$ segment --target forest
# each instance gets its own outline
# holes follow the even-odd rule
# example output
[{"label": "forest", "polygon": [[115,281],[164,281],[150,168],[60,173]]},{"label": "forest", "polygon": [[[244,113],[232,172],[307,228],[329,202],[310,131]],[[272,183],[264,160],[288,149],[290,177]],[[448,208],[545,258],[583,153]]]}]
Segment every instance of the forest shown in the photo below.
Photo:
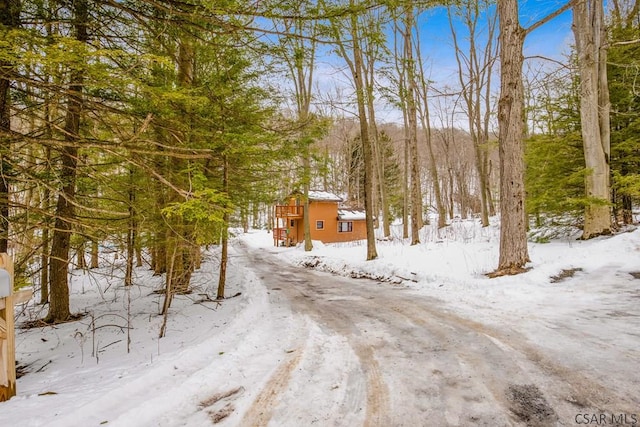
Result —
[{"label": "forest", "polygon": [[[475,217],[486,226],[500,214],[500,261],[493,275],[515,274],[525,270],[529,227],[581,227],[583,239],[610,234],[632,221],[640,196],[640,92],[636,89],[640,63],[640,6],[633,0],[544,2],[541,8],[513,0],[444,1],[368,0],[211,1],[207,0],[0,0],[0,252],[9,252],[15,260],[16,287],[34,286],[41,304],[48,304],[47,324],[73,319],[69,306],[69,270],[99,268],[104,253],[119,252],[126,266],[124,286],[132,285],[132,269],[145,266],[164,277],[164,313],[169,309],[173,295],[189,292],[191,274],[200,267],[202,248],[210,244],[222,247],[217,298],[224,298],[227,247],[231,229],[270,228],[272,205],[294,191],[324,190],[343,195],[347,203],[367,212],[367,259],[376,259],[376,238],[390,238],[390,225],[401,222],[407,244],[420,244],[418,230],[433,220],[443,229],[455,218]],[[530,33],[569,16],[572,39],[563,60],[525,56],[523,47]],[[427,55],[436,42],[423,34],[436,19],[447,31],[447,47],[457,66],[449,79],[433,80],[435,61]],[[304,249],[313,250],[309,238]]]}]

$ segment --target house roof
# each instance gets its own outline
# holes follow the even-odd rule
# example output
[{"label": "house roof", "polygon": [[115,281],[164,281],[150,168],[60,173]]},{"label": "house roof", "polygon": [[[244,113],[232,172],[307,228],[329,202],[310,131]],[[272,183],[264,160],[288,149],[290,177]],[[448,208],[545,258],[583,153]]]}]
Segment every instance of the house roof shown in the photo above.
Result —
[{"label": "house roof", "polygon": [[312,190],[313,191],[309,191],[309,200],[318,201],[331,201],[340,202],[344,199],[332,193],[324,191],[320,191]]},{"label": "house roof", "polygon": [[350,221],[357,220],[365,220],[366,218],[365,210],[349,209],[342,208],[338,210],[338,220],[346,220]]}]

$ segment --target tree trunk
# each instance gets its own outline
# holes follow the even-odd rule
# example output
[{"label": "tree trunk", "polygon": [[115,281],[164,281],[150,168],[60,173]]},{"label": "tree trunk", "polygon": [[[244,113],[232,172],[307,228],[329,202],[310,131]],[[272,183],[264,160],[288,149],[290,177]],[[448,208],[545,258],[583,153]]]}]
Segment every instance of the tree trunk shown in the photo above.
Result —
[{"label": "tree trunk", "polygon": [[606,30],[604,26],[604,14],[602,2],[581,0],[573,8],[573,29],[575,37],[580,79],[580,113],[585,162],[588,172],[585,181],[586,196],[593,201],[586,206],[582,239],[586,239],[611,233],[610,180],[609,160],[610,154],[609,99],[606,66]]},{"label": "tree trunk", "polygon": [[[458,69],[458,80],[463,88],[462,93],[465,102],[469,128],[474,148],[474,157],[479,183],[481,223],[483,227],[489,226],[490,209],[489,176],[487,168],[488,145],[491,105],[491,76],[495,58],[494,39],[496,21],[495,16],[490,13],[488,8],[481,11],[479,2],[471,1],[466,1],[458,7],[469,32],[468,43],[468,53],[463,53],[458,41],[456,28],[453,23],[451,12],[449,11],[449,22],[454,44]],[[487,21],[484,51],[479,49],[476,44],[480,38],[476,33],[482,12],[486,13]],[[468,75],[465,82],[465,71]]]},{"label": "tree trunk", "polygon": [[449,184],[449,216],[452,221],[454,218],[455,207],[454,192],[454,177],[452,168],[448,168]]},{"label": "tree trunk", "polygon": [[[168,254],[175,254],[171,262],[173,262],[172,277],[166,277],[167,289],[170,283],[173,292],[177,294],[185,294],[189,292],[190,281],[194,266],[192,258],[194,239],[192,226],[182,218],[172,220],[166,219],[171,222],[168,228]],[[177,63],[177,84],[183,88],[191,88],[195,78],[195,52],[189,36],[184,36],[179,41]],[[174,159],[171,164],[174,173],[179,177],[188,167],[188,161],[181,159]],[[184,143],[188,143],[191,138],[188,128],[182,138]],[[191,117],[186,113],[184,121],[191,121]]]},{"label": "tree trunk", "polygon": [[[41,264],[41,269],[40,282],[41,286],[40,293],[40,304],[45,304],[49,302],[49,278],[50,234],[50,219],[47,215],[42,225],[42,241]],[[51,199],[51,192],[48,186],[44,188],[41,204],[43,212],[49,212],[49,207]],[[50,146],[45,149],[45,156],[46,158],[44,166],[46,172],[50,174],[51,154]],[[50,118],[48,106],[45,106],[45,120],[50,124]],[[51,126],[46,126],[49,131]],[[47,137],[51,137],[50,132]]]},{"label": "tree trunk", "polygon": [[493,199],[491,191],[491,179],[492,165],[489,159],[489,152],[485,150],[483,158],[485,178],[485,190],[486,198],[488,205],[488,211],[490,217],[496,215],[495,205]]},{"label": "tree trunk", "polygon": [[42,252],[40,258],[41,258],[40,291],[40,304],[46,304],[49,300],[49,231],[49,227],[46,225],[42,231]]},{"label": "tree trunk", "polygon": [[[228,259],[228,227],[229,215],[226,209],[223,215],[223,226],[221,244],[221,253],[218,285],[216,299],[224,299],[226,280],[226,275]],[[223,158],[223,178],[222,187],[224,192],[228,195],[229,187],[228,165],[226,155]]]},{"label": "tree trunk", "polygon": [[[421,53],[420,37],[417,37],[418,42],[416,48],[416,53],[420,76],[417,94],[419,94],[422,106],[420,115],[421,123],[425,136],[429,159],[429,165],[430,173],[433,185],[433,192],[436,203],[436,208],[438,212],[438,221],[437,226],[439,229],[446,226],[446,209],[440,181],[442,180],[439,175],[435,156],[433,148],[433,144],[431,128],[429,100],[429,82],[425,79],[425,75]],[[414,21],[416,31],[420,30]]]},{"label": "tree trunk", "polygon": [[93,238],[91,242],[91,249],[90,268],[92,269],[99,268],[99,244],[96,238]]},{"label": "tree trunk", "polygon": [[481,149],[477,141],[474,141],[475,157],[476,169],[478,174],[481,206],[481,223],[483,227],[489,226],[489,213],[487,187],[488,189],[487,177],[484,166],[483,158],[483,154],[481,153]]},{"label": "tree trunk", "polygon": [[[226,280],[226,276],[228,260],[228,229],[224,228],[223,233],[221,244],[221,254],[220,261],[219,278],[217,290],[216,299],[224,299],[225,291]],[[225,212],[223,220],[224,224],[227,224],[228,220],[228,214]]]},{"label": "tree trunk", "polygon": [[154,272],[154,276],[158,276],[167,272],[167,240],[168,232],[166,229],[166,225],[162,222],[160,227],[161,231],[157,231],[153,233],[153,247],[152,252],[153,256],[152,263],[152,268]]},{"label": "tree trunk", "polygon": [[371,130],[372,144],[372,161],[375,171],[372,175],[376,178],[376,185],[373,187],[378,189],[374,192],[378,197],[379,203],[377,204],[379,208],[373,211],[382,213],[382,219],[383,237],[390,237],[390,207],[388,202],[386,185],[384,177],[385,175],[385,163],[380,151],[381,150],[380,135],[376,123],[375,114],[373,86],[373,78],[374,70],[372,66],[369,72],[369,80],[367,84],[368,93],[367,96],[367,109],[369,116],[369,126]]},{"label": "tree trunk", "polygon": [[197,245],[192,245],[192,252],[191,256],[193,261],[194,270],[197,270],[201,268],[202,262],[202,256],[201,247]]},{"label": "tree trunk", "polygon": [[[52,240],[50,263],[50,305],[45,321],[51,323],[67,321],[70,316],[69,299],[68,272],[71,231],[71,224],[75,215],[73,201],[75,197],[78,154],[77,144],[79,139],[80,124],[83,102],[82,95],[84,79],[84,70],[80,67],[71,72],[64,129],[65,140],[68,144],[61,149],[61,166],[60,177],[62,186],[57,200],[56,211],[56,217]],[[87,0],[78,0],[73,3],[75,16],[74,25],[77,41],[84,43],[88,42],[88,33],[87,29],[89,16]]]},{"label": "tree trunk", "polygon": [[377,254],[375,242],[374,216],[373,205],[373,167],[372,150],[367,119],[366,110],[365,90],[363,82],[363,57],[358,38],[357,29],[357,20],[355,16],[352,16],[352,31],[353,41],[354,71],[353,75],[356,91],[361,136],[361,140],[363,147],[364,173],[364,201],[366,217],[367,247],[367,260],[372,260],[377,258]]},{"label": "tree trunk", "polygon": [[363,73],[365,85],[367,91],[366,98],[366,105],[368,116],[368,125],[372,150],[372,160],[373,170],[371,171],[373,192],[373,212],[381,215],[381,221],[383,232],[383,237],[389,237],[391,233],[390,228],[390,207],[388,202],[387,191],[385,180],[385,163],[381,153],[381,149],[380,134],[377,127],[375,109],[375,94],[374,92],[377,54],[379,53],[374,44],[371,44],[366,52],[367,59]]},{"label": "tree trunk", "polygon": [[174,226],[178,232],[171,232],[170,241],[173,246],[172,252],[176,254],[174,261],[173,276],[171,280],[174,294],[186,294],[190,292],[190,280],[195,267],[193,257],[193,244],[189,237],[189,227],[182,222],[184,221],[180,221]]},{"label": "tree trunk", "polygon": [[303,189],[304,193],[303,208],[303,222],[304,244],[304,250],[308,252],[312,250],[313,246],[311,238],[311,230],[309,214],[309,203],[310,205],[309,197],[311,173],[310,160],[310,156],[308,143],[304,140],[303,155]]},{"label": "tree trunk", "polygon": [[524,271],[524,266],[529,260],[526,232],[527,228],[525,206],[524,173],[524,155],[523,138],[525,125],[524,120],[524,97],[522,76],[524,31],[519,23],[518,4],[517,0],[498,0],[498,6],[500,33],[501,86],[498,113],[499,132],[500,178],[500,201],[501,219],[499,264],[496,274],[515,274]]},{"label": "tree trunk", "polygon": [[138,236],[139,236],[140,230],[139,224],[136,220],[136,227],[134,231],[135,235],[134,237],[135,245],[135,249],[136,267],[141,268],[139,267],[143,267],[142,247],[141,240]]},{"label": "tree trunk", "polygon": [[[364,80],[364,60],[360,42],[358,19],[354,11],[349,17],[349,31],[351,38],[352,59],[348,54],[344,44],[341,40],[341,33],[342,29],[335,25],[332,28],[342,56],[348,64],[353,80],[356,94],[357,106],[364,165],[364,201],[366,220],[367,246],[367,260],[372,260],[378,257],[376,249],[375,238],[373,202],[373,179],[374,167],[369,125],[367,120],[366,103],[367,92]],[[349,4],[354,7],[353,0]]]},{"label": "tree trunk", "polygon": [[135,201],[134,176],[134,172],[133,167],[130,166],[129,173],[128,204],[129,202],[128,210],[129,216],[127,233],[126,246],[127,253],[126,258],[126,267],[124,283],[125,286],[130,286],[134,283],[132,279],[133,273],[134,257],[135,239],[136,235],[135,232],[136,226],[135,209],[134,205]]},{"label": "tree trunk", "polygon": [[77,261],[76,264],[76,268],[81,270],[85,270],[87,269],[87,265],[85,255],[85,248],[86,246],[84,240],[78,245],[78,248],[76,252],[76,257]]},{"label": "tree trunk", "polygon": [[[405,133],[403,148],[404,159],[403,182],[403,209],[402,213],[403,217],[403,239],[409,239],[409,208],[410,204],[409,199],[409,166],[411,161],[409,157],[409,143],[408,138]],[[404,126],[406,130],[408,127],[408,121],[404,113]]]},{"label": "tree trunk", "polygon": [[[0,146],[0,253],[6,253],[8,250],[9,228],[9,194],[10,190],[9,181],[9,177],[11,168],[10,163],[6,161],[11,152],[11,144],[9,136],[11,127],[10,118],[11,114],[10,109],[11,104],[10,87],[12,78],[13,68],[11,63],[2,59],[0,62],[0,134],[4,134]],[[20,0],[4,0],[0,5],[0,25],[9,30],[18,28],[20,25],[20,20],[21,4]]]},{"label": "tree trunk", "polygon": [[632,197],[626,194],[622,196],[622,220],[624,225],[629,225],[633,223],[633,202]]},{"label": "tree trunk", "polygon": [[421,227],[422,208],[422,199],[420,181],[420,173],[417,138],[417,108],[416,104],[417,86],[415,67],[415,61],[413,55],[414,50],[412,41],[413,33],[413,6],[407,5],[405,9],[404,53],[407,88],[406,92],[407,116],[410,169],[410,201],[411,223],[411,245],[420,244],[419,231]]}]

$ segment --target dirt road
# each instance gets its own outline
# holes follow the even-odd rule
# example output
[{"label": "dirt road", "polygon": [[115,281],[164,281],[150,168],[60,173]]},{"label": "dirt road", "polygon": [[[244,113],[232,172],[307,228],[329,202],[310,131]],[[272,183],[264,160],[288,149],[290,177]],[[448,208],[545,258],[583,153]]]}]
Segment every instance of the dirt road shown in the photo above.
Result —
[{"label": "dirt road", "polygon": [[[506,324],[499,327],[485,325],[442,308],[441,301],[421,296],[406,288],[359,279],[350,279],[284,265],[267,252],[253,252],[246,249],[242,251],[247,267],[254,271],[269,290],[271,305],[284,307],[311,320],[307,324],[316,325],[324,335],[335,338],[333,346],[309,345],[309,331],[302,330],[292,341],[299,343],[277,369],[244,416],[243,425],[292,426],[319,407],[324,409],[314,419],[317,425],[412,426],[500,426],[517,425],[540,426],[586,424],[587,416],[606,417],[607,425],[617,425],[623,414],[628,425],[640,411],[640,388],[631,394],[627,388],[606,383],[593,372],[580,372],[571,362],[572,354],[563,354],[561,349],[551,354]],[[346,373],[333,387],[339,391],[327,402],[327,390],[318,391],[316,402],[303,402],[295,397],[303,389],[308,394],[321,375],[330,375],[339,369]],[[339,349],[346,355],[343,361],[327,353],[327,349],[334,352]]]}]

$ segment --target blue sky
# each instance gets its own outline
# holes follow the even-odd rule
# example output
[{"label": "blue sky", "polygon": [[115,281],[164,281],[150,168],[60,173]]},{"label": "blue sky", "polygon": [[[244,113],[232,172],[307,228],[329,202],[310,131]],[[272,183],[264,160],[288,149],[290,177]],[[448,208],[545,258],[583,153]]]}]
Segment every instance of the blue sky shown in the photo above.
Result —
[{"label": "blue sky", "polygon": [[[545,24],[528,35],[525,44],[525,53],[530,54],[545,55],[561,61],[562,55],[568,53],[569,47],[573,42],[573,36],[571,28],[572,20],[572,12],[569,10]],[[524,1],[521,10],[521,23],[526,28],[543,17],[556,10],[566,3],[566,1],[559,1]]]},{"label": "blue sky", "polygon": [[[425,71],[435,87],[441,90],[446,86],[455,87],[459,86],[457,75],[458,71],[446,9],[441,6],[427,11],[420,17],[421,29],[421,46],[425,63]],[[525,55],[549,57],[557,61],[564,61],[564,57],[573,41],[571,30],[572,11],[568,11],[529,34],[525,42]],[[337,88],[343,88],[346,95],[352,90],[349,73],[344,68],[343,62],[330,52],[330,47],[320,47],[321,54],[316,63],[316,75],[322,95],[327,96]],[[520,2],[521,23],[525,28],[563,6],[567,0],[552,0],[540,1],[526,0]],[[379,102],[381,109],[378,118],[383,121],[399,121],[399,112]],[[535,61],[541,62],[541,59],[531,59],[529,66]],[[497,75],[493,81],[497,86],[498,82]],[[552,62],[548,65],[555,66]]]},{"label": "blue sky", "polygon": [[[420,35],[425,71],[433,82],[435,88],[442,90],[447,86],[455,88],[459,87],[458,76],[458,65],[456,61],[449,22],[446,10],[443,6],[426,11],[420,18]],[[530,57],[525,64],[525,73],[529,65],[536,68],[547,65],[556,68],[556,63],[543,60],[539,57],[547,57],[563,63],[573,41],[571,29],[572,13],[568,11],[550,21],[529,34],[525,41],[524,57]],[[549,1],[520,1],[521,25],[526,28],[564,5],[566,1],[553,0]],[[459,29],[458,42],[465,45],[464,39],[466,32],[460,25],[455,25]],[[499,86],[499,79],[497,75],[493,78],[496,94]],[[388,120],[396,121],[393,111],[388,110]],[[496,74],[499,68],[495,67]]]},{"label": "blue sky", "polygon": [[[445,8],[439,7],[426,12],[422,19],[421,34],[423,41],[423,52],[434,67],[449,69],[453,72],[457,72],[451,38],[451,33]],[[543,56],[552,58],[556,60],[562,60],[573,40],[571,29],[572,14],[568,11],[530,33],[525,40],[525,56]],[[545,16],[561,7],[566,2],[555,0],[549,1],[520,1],[521,24],[526,28]],[[444,70],[433,70],[435,74],[444,77]]]}]

